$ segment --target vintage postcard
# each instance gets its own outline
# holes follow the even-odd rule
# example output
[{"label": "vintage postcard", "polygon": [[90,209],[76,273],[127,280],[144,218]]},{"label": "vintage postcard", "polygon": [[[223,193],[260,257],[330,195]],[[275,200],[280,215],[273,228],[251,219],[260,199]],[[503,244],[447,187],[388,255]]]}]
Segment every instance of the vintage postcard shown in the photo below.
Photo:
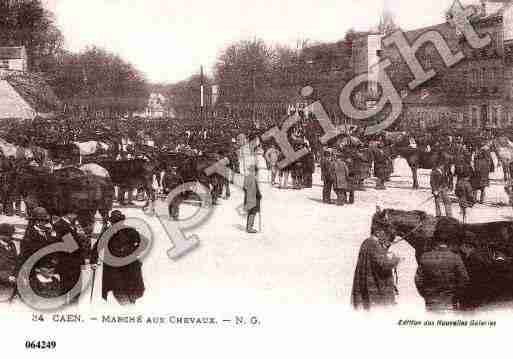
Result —
[{"label": "vintage postcard", "polygon": [[190,357],[281,357],[400,356],[422,355],[432,349],[444,356],[491,356],[513,323],[513,0],[288,0],[266,1],[244,0],[0,0],[0,325],[7,354],[68,356],[111,355],[132,357],[160,353]]}]

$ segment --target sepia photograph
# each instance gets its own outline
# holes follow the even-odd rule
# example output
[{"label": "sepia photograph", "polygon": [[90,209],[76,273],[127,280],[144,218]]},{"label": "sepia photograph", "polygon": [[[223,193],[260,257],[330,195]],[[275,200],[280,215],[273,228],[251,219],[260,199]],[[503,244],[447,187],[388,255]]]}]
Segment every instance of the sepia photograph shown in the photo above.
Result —
[{"label": "sepia photograph", "polygon": [[513,325],[513,0],[276,0],[217,0],[0,0],[0,323],[9,355],[91,356],[90,350],[129,357],[148,354],[148,348],[188,357],[340,357],[342,340],[345,356],[422,355],[420,347],[433,342],[447,356],[489,356]]}]

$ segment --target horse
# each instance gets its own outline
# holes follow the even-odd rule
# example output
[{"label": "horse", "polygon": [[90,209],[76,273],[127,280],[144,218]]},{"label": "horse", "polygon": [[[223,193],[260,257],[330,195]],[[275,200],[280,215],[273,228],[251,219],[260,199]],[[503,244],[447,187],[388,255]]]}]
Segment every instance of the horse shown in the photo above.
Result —
[{"label": "horse", "polygon": [[80,161],[80,149],[76,144],[72,143],[67,144],[51,143],[38,143],[37,145],[42,148],[48,151],[48,155],[50,159],[58,161],[70,161],[74,164],[78,164]]},{"label": "horse", "polygon": [[[415,256],[418,263],[423,254],[433,249],[433,238],[435,230],[442,224],[453,226],[462,235],[451,239],[449,246],[452,251],[461,255],[470,277],[470,282],[457,299],[462,310],[474,309],[494,304],[513,301],[513,223],[508,221],[470,224],[463,224],[455,219],[446,217],[433,217],[422,211],[407,211],[392,209],[378,209],[372,218],[373,225],[383,225],[390,226],[401,240],[393,242],[393,246],[403,239],[415,250]],[[466,254],[469,247],[473,249],[473,254],[469,255]]]},{"label": "horse", "polygon": [[449,149],[436,148],[429,151],[425,151],[420,148],[415,148],[392,145],[391,153],[394,158],[398,156],[404,158],[407,162],[412,172],[413,185],[413,189],[419,189],[418,176],[418,169],[434,169],[438,163],[443,163],[445,172],[453,178],[452,167],[456,159]]},{"label": "horse", "polygon": [[107,224],[109,213],[112,209],[114,197],[114,188],[112,183],[99,176],[92,175],[75,167],[68,167],[51,172],[45,168],[24,166],[18,170],[18,184],[29,214],[36,206],[43,206],[52,216],[61,216],[71,212],[76,213],[81,226],[92,233],[96,212],[99,212],[102,218],[104,229]]},{"label": "horse", "polygon": [[156,163],[150,159],[150,161],[140,158],[136,159],[120,160],[108,160],[108,159],[100,161],[96,164],[106,169],[110,175],[113,184],[120,188],[126,188],[130,190],[142,187],[148,196],[146,202],[143,207],[143,209],[147,209],[154,204],[156,198],[154,189],[153,188],[153,176],[155,171]]}]

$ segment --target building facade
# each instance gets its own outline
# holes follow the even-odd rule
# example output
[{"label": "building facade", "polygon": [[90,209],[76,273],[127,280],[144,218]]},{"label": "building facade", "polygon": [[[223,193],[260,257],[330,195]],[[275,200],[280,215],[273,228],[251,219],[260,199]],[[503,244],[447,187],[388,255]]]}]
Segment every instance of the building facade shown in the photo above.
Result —
[{"label": "building facade", "polygon": [[13,71],[22,71],[24,72],[28,70],[27,62],[27,53],[25,47],[21,46],[22,47],[0,47],[0,76]]},{"label": "building facade", "polygon": [[51,88],[42,76],[29,72],[27,65],[27,55],[24,47],[0,47],[0,120],[7,119],[15,119],[19,120],[32,119],[39,117],[52,117],[61,105],[59,100]]}]

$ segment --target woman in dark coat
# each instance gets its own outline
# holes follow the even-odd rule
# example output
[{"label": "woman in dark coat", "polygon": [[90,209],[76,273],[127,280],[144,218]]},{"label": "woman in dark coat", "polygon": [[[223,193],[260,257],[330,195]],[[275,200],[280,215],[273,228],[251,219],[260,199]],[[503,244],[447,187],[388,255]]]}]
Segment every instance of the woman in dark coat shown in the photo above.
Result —
[{"label": "woman in dark coat", "polygon": [[[122,305],[131,304],[135,304],[136,300],[143,296],[145,289],[142,273],[142,262],[138,259],[126,265],[117,267],[108,264],[107,255],[104,256],[102,287],[102,297],[107,301],[108,293],[112,291],[115,298]],[[136,229],[129,227],[123,227],[107,241],[108,248],[112,256],[122,259],[144,251],[148,244],[143,241]],[[119,211],[116,210],[111,213],[110,221],[113,225],[125,220],[125,216]],[[97,246],[103,240],[99,240],[95,247],[94,254],[98,256],[98,251],[103,250]],[[91,261],[97,262],[97,257]]]}]

